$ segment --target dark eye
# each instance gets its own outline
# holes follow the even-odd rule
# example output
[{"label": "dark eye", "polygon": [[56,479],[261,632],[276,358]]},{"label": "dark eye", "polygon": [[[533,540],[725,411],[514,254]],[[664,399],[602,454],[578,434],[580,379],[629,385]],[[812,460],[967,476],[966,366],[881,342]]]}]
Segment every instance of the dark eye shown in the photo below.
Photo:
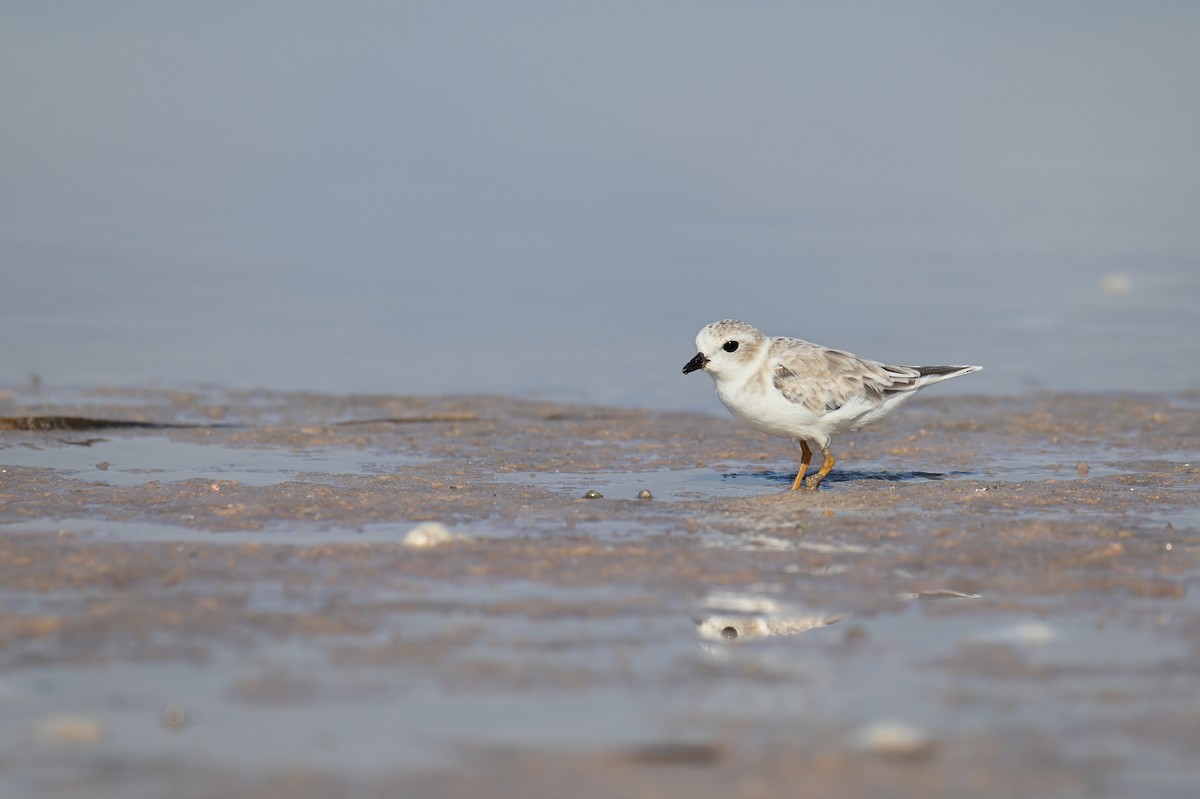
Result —
[{"label": "dark eye", "polygon": [[[728,640],[736,639],[738,636],[738,632],[736,628],[732,626],[726,626],[722,631],[722,637]],[[737,342],[730,342],[735,344]]]},{"label": "dark eye", "polygon": [[724,351],[732,353],[738,349],[739,344],[736,340],[731,340],[726,342],[723,346]]}]

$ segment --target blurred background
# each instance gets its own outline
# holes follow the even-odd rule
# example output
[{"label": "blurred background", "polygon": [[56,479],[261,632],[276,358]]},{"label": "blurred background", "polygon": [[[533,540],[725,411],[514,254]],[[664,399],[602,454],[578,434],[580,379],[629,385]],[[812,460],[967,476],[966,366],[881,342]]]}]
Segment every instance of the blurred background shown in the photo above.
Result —
[{"label": "blurred background", "polygon": [[0,384],[182,386],[197,384],[346,393],[500,393],[639,406],[719,409],[707,378],[679,374],[701,325],[726,316],[893,363],[983,363],[985,372],[937,389],[944,393],[1003,393],[1027,390],[1168,390],[1200,386],[1200,92],[1200,5],[1184,2],[951,3],[513,2],[6,2],[0,39]]}]

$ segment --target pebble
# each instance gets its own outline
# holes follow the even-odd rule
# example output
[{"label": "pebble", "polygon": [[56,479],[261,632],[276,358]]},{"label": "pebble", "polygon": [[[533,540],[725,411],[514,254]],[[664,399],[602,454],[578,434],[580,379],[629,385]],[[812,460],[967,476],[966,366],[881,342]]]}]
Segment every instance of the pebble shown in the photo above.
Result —
[{"label": "pebble", "polygon": [[637,495],[638,499],[653,499],[653,494],[647,489],[643,489]]},{"label": "pebble", "polygon": [[588,490],[583,496],[583,498],[594,499],[603,498],[603,494],[593,489],[594,490]]},{"label": "pebble", "polygon": [[1090,465],[1086,462],[1081,462],[1077,464],[1076,469],[1077,473],[1081,476],[1086,476],[1090,470]]}]

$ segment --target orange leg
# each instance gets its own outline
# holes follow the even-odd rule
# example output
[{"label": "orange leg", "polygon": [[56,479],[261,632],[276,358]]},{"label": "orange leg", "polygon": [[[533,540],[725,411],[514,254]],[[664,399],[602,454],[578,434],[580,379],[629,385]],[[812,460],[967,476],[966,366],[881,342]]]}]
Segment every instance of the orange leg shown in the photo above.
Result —
[{"label": "orange leg", "polygon": [[836,462],[835,458],[829,448],[825,447],[823,450],[823,465],[817,473],[808,478],[804,488],[811,491],[815,491],[826,476],[830,473]]},{"label": "orange leg", "polygon": [[797,490],[801,487],[804,477],[812,458],[812,453],[806,440],[800,440],[800,444],[802,452],[802,457],[800,469],[790,490]]}]

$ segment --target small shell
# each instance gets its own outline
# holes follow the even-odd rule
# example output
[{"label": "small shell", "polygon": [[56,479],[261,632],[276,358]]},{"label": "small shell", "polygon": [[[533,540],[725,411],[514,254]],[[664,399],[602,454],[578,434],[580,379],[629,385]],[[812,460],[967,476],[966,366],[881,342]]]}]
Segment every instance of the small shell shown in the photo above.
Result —
[{"label": "small shell", "polygon": [[463,536],[453,533],[440,523],[434,522],[426,522],[413,527],[405,536],[402,543],[406,546],[416,548],[424,548],[433,547],[463,538]]},{"label": "small shell", "polygon": [[187,721],[187,711],[182,705],[175,703],[170,703],[162,711],[161,717],[163,724],[169,728],[177,729],[182,727]]},{"label": "small shell", "polygon": [[904,722],[884,720],[873,723],[860,730],[855,737],[856,746],[861,750],[887,759],[913,761],[927,760],[935,754],[936,745],[934,741],[925,731]]}]

